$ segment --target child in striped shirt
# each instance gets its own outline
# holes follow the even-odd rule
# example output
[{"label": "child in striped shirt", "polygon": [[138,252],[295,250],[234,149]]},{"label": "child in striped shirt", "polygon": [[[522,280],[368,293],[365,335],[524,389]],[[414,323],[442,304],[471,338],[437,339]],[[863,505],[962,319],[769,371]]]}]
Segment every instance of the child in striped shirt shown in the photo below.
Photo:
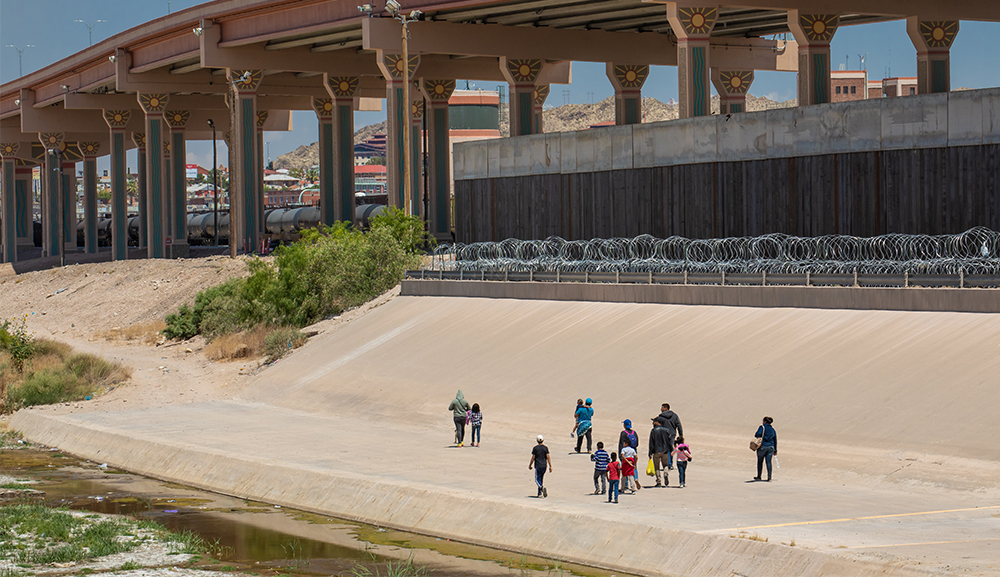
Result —
[{"label": "child in striped shirt", "polygon": [[603,442],[597,442],[597,451],[591,455],[591,459],[595,464],[594,477],[595,495],[600,494],[606,494],[607,486],[608,475],[607,471],[610,460],[608,453],[604,450],[604,446]]}]

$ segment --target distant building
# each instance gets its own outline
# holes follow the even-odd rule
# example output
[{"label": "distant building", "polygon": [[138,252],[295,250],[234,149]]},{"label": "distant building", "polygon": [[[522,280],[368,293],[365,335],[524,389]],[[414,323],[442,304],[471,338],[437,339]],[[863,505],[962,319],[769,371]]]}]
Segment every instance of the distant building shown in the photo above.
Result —
[{"label": "distant building", "polygon": [[858,71],[838,70],[831,73],[832,102],[839,102],[859,100],[864,100],[868,98],[868,75],[867,71]]},{"label": "distant building", "polygon": [[917,94],[917,77],[895,77],[893,78],[887,78],[882,81],[883,93],[884,97],[892,97],[912,95]]},{"label": "distant building", "polygon": [[200,166],[196,164],[185,164],[186,172],[186,180],[193,180],[197,179],[199,175],[204,176],[210,175],[211,171]]},{"label": "distant building", "polygon": [[882,82],[869,80],[867,83],[867,99],[883,98],[883,93]]}]

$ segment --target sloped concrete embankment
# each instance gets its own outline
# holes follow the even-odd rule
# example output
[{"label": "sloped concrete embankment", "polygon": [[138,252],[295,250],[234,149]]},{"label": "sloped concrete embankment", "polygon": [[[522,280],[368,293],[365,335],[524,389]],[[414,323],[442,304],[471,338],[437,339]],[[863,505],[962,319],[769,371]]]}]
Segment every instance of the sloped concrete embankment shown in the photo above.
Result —
[{"label": "sloped concrete embankment", "polygon": [[860,577],[920,577],[932,574],[914,567],[846,559],[805,550],[742,539],[699,534],[622,521],[599,520],[583,514],[524,505],[488,496],[461,495],[439,488],[316,468],[293,468],[275,460],[257,459],[158,438],[151,438],[91,423],[82,423],[68,415],[47,415],[37,411],[20,411],[12,423],[34,440],[76,455],[141,474],[245,498],[441,537],[635,574],[686,577],[715,577],[721,575],[850,575]]}]

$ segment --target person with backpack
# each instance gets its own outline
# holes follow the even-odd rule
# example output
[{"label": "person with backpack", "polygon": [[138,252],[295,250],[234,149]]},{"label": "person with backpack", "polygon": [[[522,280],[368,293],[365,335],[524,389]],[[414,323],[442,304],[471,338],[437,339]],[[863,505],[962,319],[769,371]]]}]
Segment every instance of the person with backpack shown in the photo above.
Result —
[{"label": "person with backpack", "polygon": [[462,390],[458,390],[455,399],[452,400],[447,409],[453,411],[453,418],[456,430],[456,443],[458,447],[463,447],[465,431],[465,427],[471,408],[469,404],[465,399]]},{"label": "person with backpack", "polygon": [[[632,423],[630,419],[625,419],[623,422],[624,430],[620,433],[618,454],[624,456],[622,450],[626,447],[630,447],[638,454],[639,439],[638,435],[632,428]],[[637,489],[642,489],[638,481],[638,467],[633,473],[635,485]],[[623,478],[622,486],[625,486],[625,481]]]},{"label": "person with backpack", "polygon": [[648,451],[649,457],[652,461],[654,466],[656,482],[655,487],[664,487],[669,486],[669,481],[667,472],[669,464],[668,458],[673,450],[673,443],[674,439],[669,428],[665,426],[664,421],[658,417],[653,421],[654,425],[649,436],[649,447]]}]

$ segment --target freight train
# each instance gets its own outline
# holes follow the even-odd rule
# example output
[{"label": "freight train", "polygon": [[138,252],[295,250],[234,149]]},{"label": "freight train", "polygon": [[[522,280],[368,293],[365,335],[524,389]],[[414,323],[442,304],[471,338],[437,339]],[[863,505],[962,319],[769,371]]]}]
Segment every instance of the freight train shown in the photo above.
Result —
[{"label": "freight train", "polygon": [[[265,234],[273,244],[292,242],[298,239],[300,230],[318,227],[320,220],[320,209],[316,207],[298,207],[267,209],[264,214]],[[193,245],[210,245],[214,243],[215,231],[215,216],[213,212],[205,213],[189,213],[187,227],[188,244]],[[359,223],[362,228],[367,228],[370,219],[380,214],[387,208],[383,205],[367,204],[356,207],[354,223]],[[112,222],[110,218],[98,219],[97,230],[98,246],[111,246]],[[230,232],[230,216],[228,212],[219,212],[219,242],[224,245],[228,244]],[[129,246],[139,246],[139,218],[131,215],[128,219]],[[77,246],[85,246],[84,220],[79,220],[77,227]],[[35,245],[40,247],[42,239],[41,223],[36,221],[34,225],[34,237]]]}]

